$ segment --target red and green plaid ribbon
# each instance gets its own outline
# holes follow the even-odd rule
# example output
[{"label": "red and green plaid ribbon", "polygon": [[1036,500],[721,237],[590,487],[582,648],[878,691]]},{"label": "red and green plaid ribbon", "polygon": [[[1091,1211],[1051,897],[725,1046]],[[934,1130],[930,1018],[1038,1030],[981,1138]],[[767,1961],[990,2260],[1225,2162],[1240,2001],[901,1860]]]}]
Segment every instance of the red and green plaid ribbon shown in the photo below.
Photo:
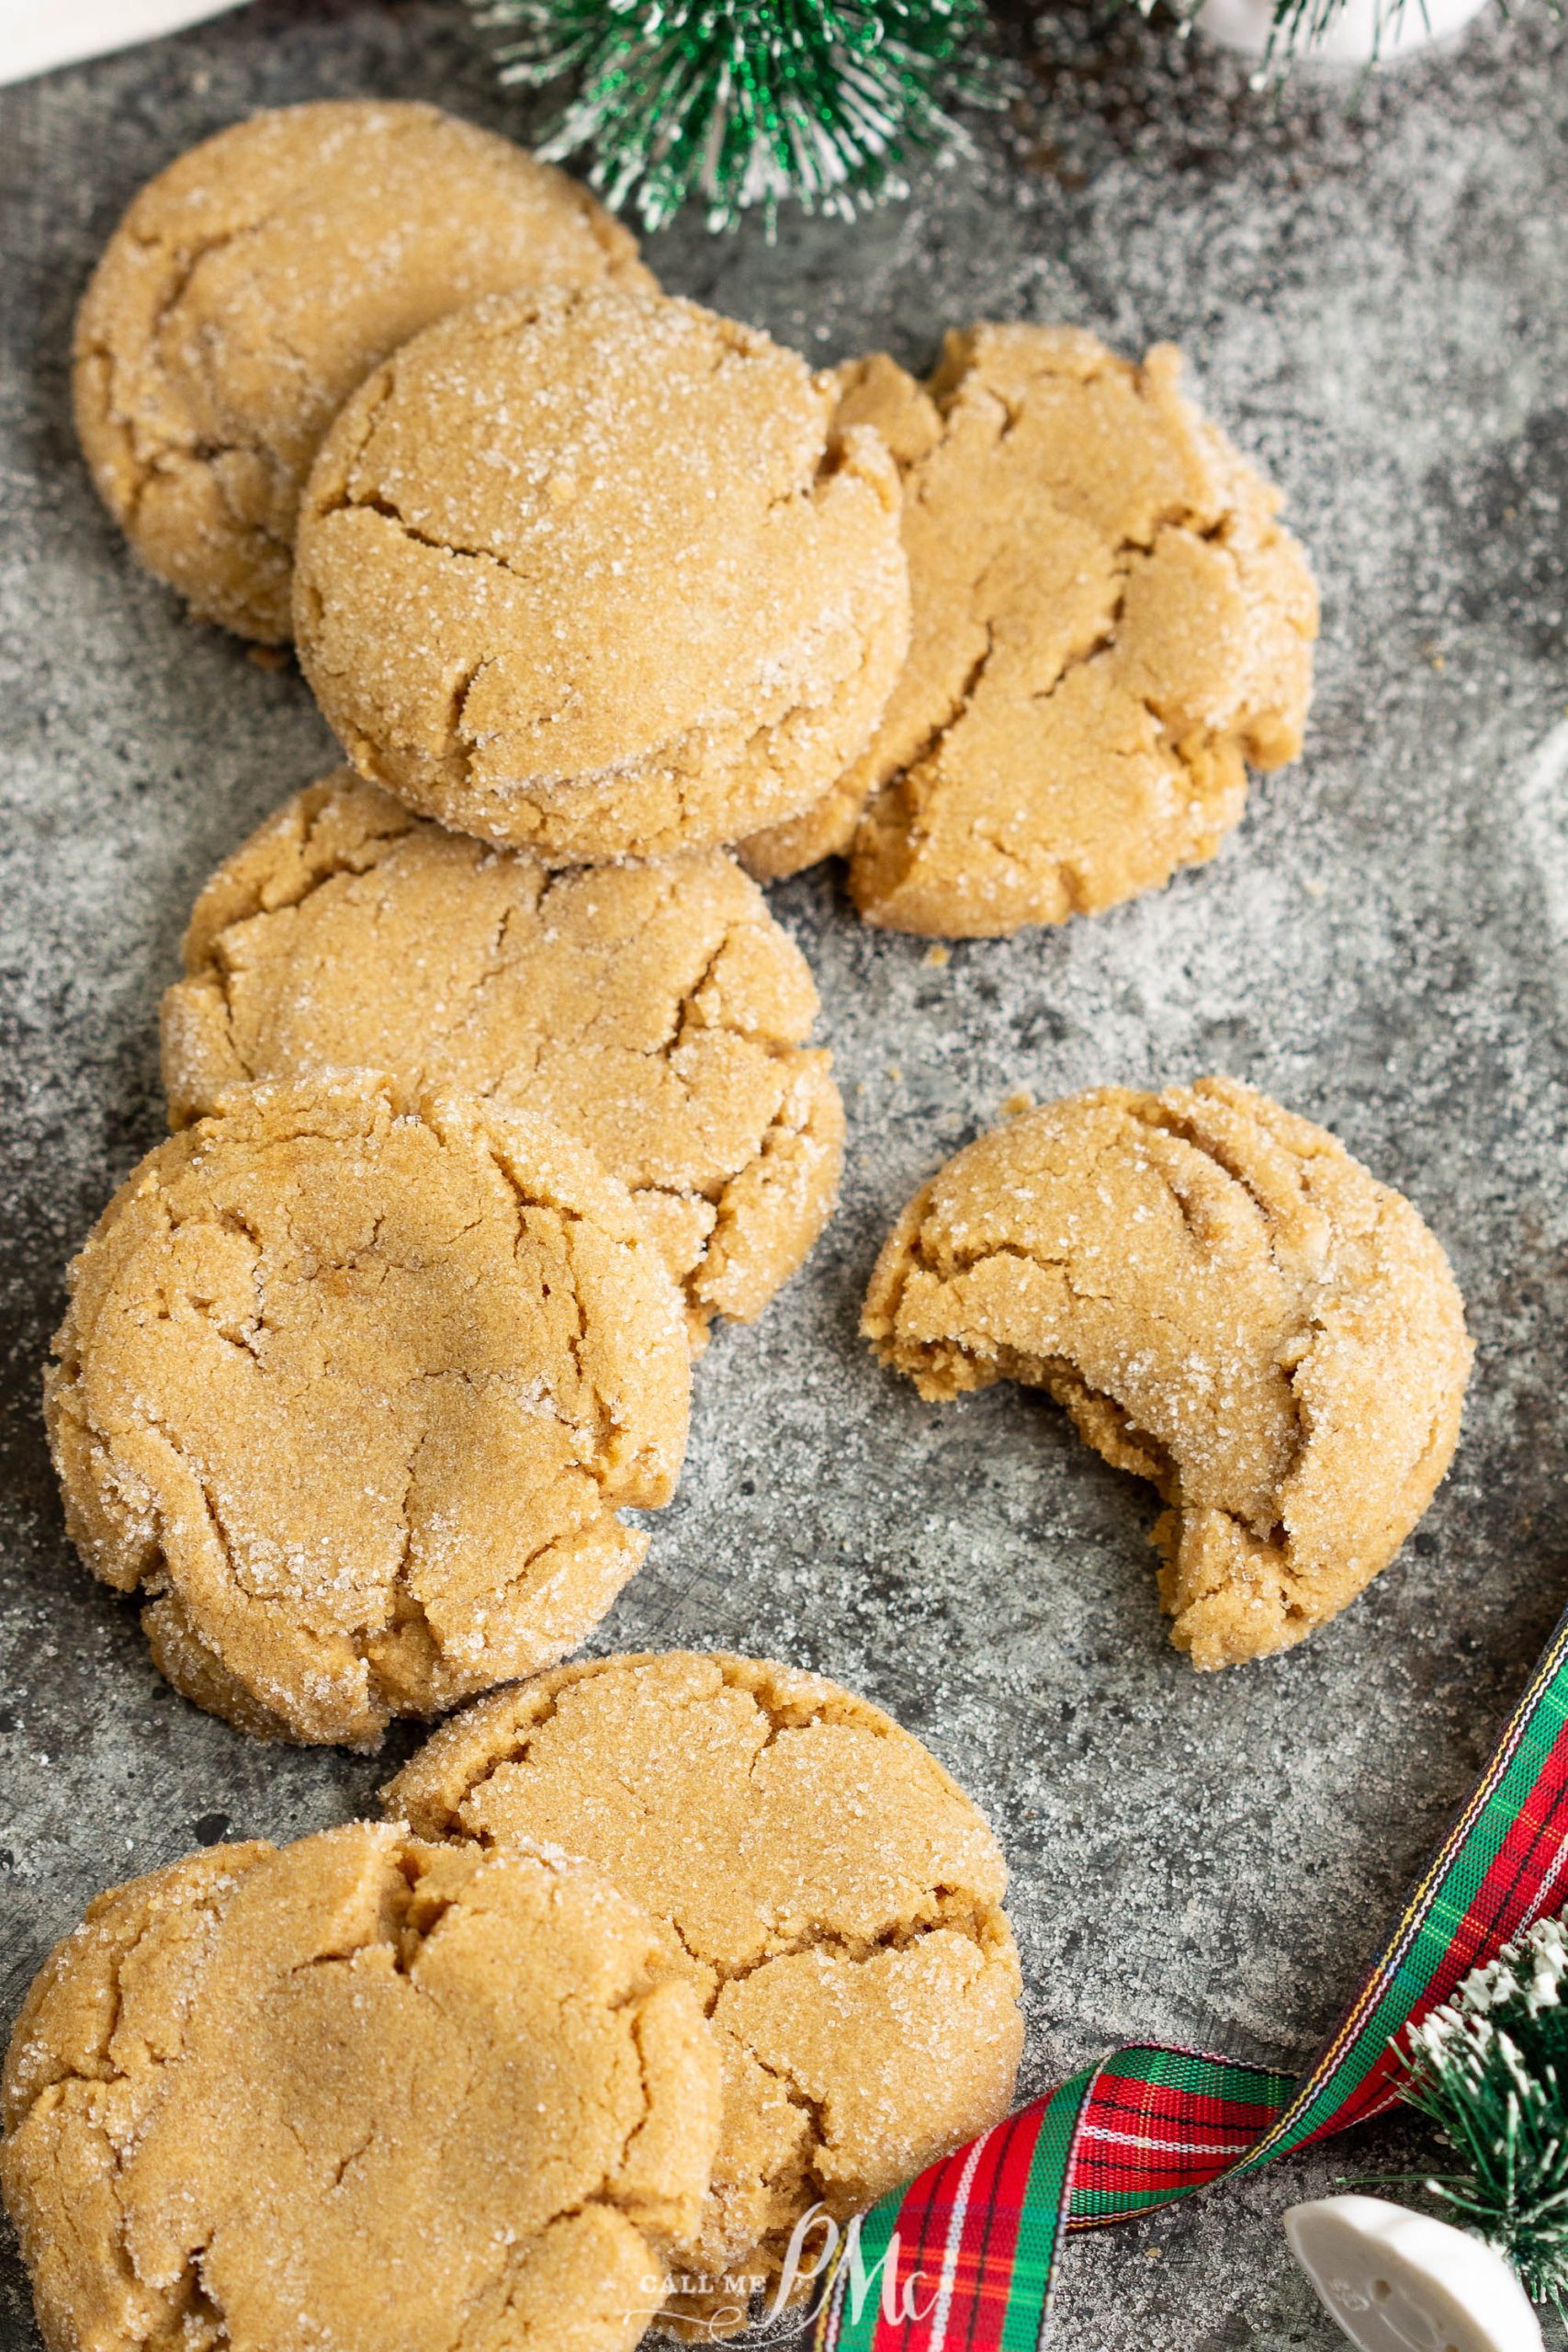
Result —
[{"label": "red and green plaid ribbon", "polygon": [[816,2352],[1038,2352],[1049,2324],[1052,2287],[1066,2234],[1137,2216],[1387,2110],[1398,2098],[1393,2041],[1547,1908],[1568,1858],[1568,1615],[1563,1618],[1472,1794],[1317,2063],[1301,2078],[1184,2049],[1131,2045],[1071,2078],[885,2199],[861,2222],[858,2248],[841,2250],[816,2324]]}]

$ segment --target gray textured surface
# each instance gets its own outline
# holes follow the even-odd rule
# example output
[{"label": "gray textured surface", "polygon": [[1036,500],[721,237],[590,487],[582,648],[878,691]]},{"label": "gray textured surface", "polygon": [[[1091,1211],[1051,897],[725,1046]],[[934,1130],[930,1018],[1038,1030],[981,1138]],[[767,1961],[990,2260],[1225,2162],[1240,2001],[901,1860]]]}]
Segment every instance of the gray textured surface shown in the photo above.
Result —
[{"label": "gray textured surface", "polygon": [[[983,314],[1079,320],[1132,347],[1168,334],[1190,345],[1213,410],[1285,484],[1325,592],[1320,684],[1308,757],[1257,791],[1246,827],[1214,865],[1095,922],[927,960],[921,943],[863,933],[821,874],[776,894],[815,963],[852,1120],[843,1208],[806,1273],[758,1329],[720,1336],[701,1367],[688,1475],[598,1646],[716,1643],[802,1661],[871,1692],[927,1738],[991,1813],[1009,1849],[1028,1981],[1031,2087],[1119,2038],[1177,2037],[1286,2064],[1307,2057],[1476,1766],[1568,1589],[1561,1360],[1568,1320],[1563,1039],[1568,968],[1567,240],[1568,42],[1535,14],[1398,74],[1359,103],[1304,85],[1270,115],[1229,61],[1179,55],[1155,31],[1052,21],[1030,105],[976,165],[928,176],[911,204],[852,231],[785,222],[776,244],[672,233],[650,255],[668,281],[832,357],[875,342],[923,362],[944,322]],[[269,808],[328,764],[330,744],[298,676],[265,673],[135,572],[74,457],[64,386],[69,317],[95,251],[142,177],[195,138],[251,107],[316,94],[426,94],[488,121],[513,121],[456,6],[261,4],[197,33],[0,96],[5,356],[0,381],[0,730],[4,736],[5,1433],[3,1633],[5,2012],[91,1892],[220,1834],[296,1835],[365,1804],[384,1762],[255,1747],[175,1699],[150,1668],[131,1611],[89,1582],[64,1545],[34,1400],[66,1258],[121,1173],[159,1134],[153,1012],[195,887]],[[939,1411],[874,1368],[854,1335],[858,1301],[879,1238],[914,1182],[1023,1082],[1042,1097],[1098,1080],[1160,1080],[1219,1067],[1325,1122],[1427,1212],[1455,1260],[1480,1351],[1457,1471],[1400,1563],[1347,1615],[1288,1659],[1201,1679],[1168,1647],[1153,1599],[1147,1495],[1091,1460],[1052,1409],[1010,1388]],[[1197,2352],[1338,2341],[1285,2258],[1277,2212],[1334,2177],[1422,2162],[1420,2141],[1385,2129],[1071,2253],[1060,2352]],[[31,2346],[25,2290],[6,2255],[0,2341]]]}]

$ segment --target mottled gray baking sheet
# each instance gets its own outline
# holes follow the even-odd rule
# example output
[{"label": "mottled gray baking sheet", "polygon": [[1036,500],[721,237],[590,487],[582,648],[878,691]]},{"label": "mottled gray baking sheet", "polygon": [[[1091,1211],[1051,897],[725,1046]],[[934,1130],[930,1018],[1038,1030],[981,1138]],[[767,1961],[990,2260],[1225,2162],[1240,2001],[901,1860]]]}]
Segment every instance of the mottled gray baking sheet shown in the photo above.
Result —
[{"label": "mottled gray baking sheet", "polygon": [[[775,894],[817,968],[852,1120],[843,1207],[807,1270],[757,1329],[721,1333],[701,1365],[686,1480],[597,1646],[720,1644],[810,1664],[871,1693],[927,1738],[992,1815],[1009,1850],[1030,2006],[1029,2088],[1122,2038],[1174,2037],[1283,2064],[1307,2058],[1481,1759],[1568,1590],[1562,1363],[1568,1306],[1563,995],[1568,983],[1568,39],[1534,8],[1346,102],[1303,85],[1271,116],[1234,65],[1144,27],[1053,19],[1027,109],[985,134],[983,162],[925,176],[912,202],[854,229],[795,221],[716,243],[687,225],[651,252],[666,281],[832,358],[877,342],[923,364],[945,323],[982,314],[1082,322],[1132,348],[1168,334],[1189,345],[1213,412],[1284,484],[1325,588],[1320,683],[1307,758],[1258,789],[1245,827],[1214,865],[1101,920],[929,958],[923,943],[863,932],[825,872]],[[114,1183],[160,1131],[153,1018],[192,894],[210,865],[333,754],[299,676],[263,669],[136,573],[75,458],[65,391],[69,317],[93,256],[133,188],[187,142],[253,107],[321,94],[426,95],[493,124],[516,123],[456,6],[263,3],[186,36],[0,95],[0,503],[5,1345],[4,2013],[92,1892],[226,1832],[292,1837],[367,1805],[385,1761],[255,1747],[176,1700],[151,1668],[130,1610],[91,1584],[64,1544],[35,1400],[66,1258]],[[876,1243],[914,1183],[1024,1082],[1042,1097],[1101,1080],[1159,1080],[1235,1071],[1331,1126],[1436,1224],[1465,1288],[1480,1354],[1458,1467],[1404,1556],[1355,1609],[1289,1658],[1201,1679],[1168,1648],[1153,1600],[1150,1496],[1090,1458],[1052,1408],[1011,1388],[936,1410],[871,1363],[854,1326]],[[1277,2213],[1335,2177],[1432,2161],[1419,2139],[1383,2126],[1138,2227],[1076,2244],[1061,2305],[1059,2352],[1201,2352],[1338,2342],[1286,2259]],[[6,2250],[0,2341],[33,2346],[25,2287]]]}]

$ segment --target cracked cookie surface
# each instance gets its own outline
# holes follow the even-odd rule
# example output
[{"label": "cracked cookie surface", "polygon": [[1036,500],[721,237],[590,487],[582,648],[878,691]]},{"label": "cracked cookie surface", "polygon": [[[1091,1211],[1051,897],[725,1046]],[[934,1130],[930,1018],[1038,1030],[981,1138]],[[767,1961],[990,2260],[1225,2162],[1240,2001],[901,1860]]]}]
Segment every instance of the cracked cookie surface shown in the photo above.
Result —
[{"label": "cracked cookie surface", "polygon": [[862,1321],[880,1357],[937,1402],[1008,1377],[1046,1389],[1108,1462],[1153,1482],[1168,1508],[1153,1531],[1172,1641],[1201,1668],[1219,1667],[1286,1649],[1347,1605],[1393,1556],[1424,1511],[1453,1455],[1472,1352],[1458,1289],[1441,1248],[1409,1201],[1375,1180],[1334,1136],[1235,1080],[1214,1078],[1155,1094],[1108,1087],[1039,1108],[962,1150],[916,1196],[879,1256]]},{"label": "cracked cookie surface", "polygon": [[389,354],[436,317],[490,293],[537,283],[580,284],[607,276],[649,285],[631,236],[577,184],[505,140],[423,104],[325,101],[261,113],[222,131],[176,160],[138,194],[107,246],[79,311],[75,335],[75,401],[79,434],[101,494],[150,569],[175,585],[199,615],[265,643],[290,637],[291,550],[300,491],[326,428],[345,399]]},{"label": "cracked cookie surface", "polygon": [[262,1843],[213,1848],[98,1897],[35,1980],[9,2046],[0,2173],[51,2352],[631,2352],[658,2302],[666,2254],[695,2226],[717,2135],[720,2097],[716,2054],[690,1987],[671,1980],[651,1921],[583,1865],[536,1854],[426,1846],[389,1828],[359,1824],[276,1849]]},{"label": "cracked cookie surface", "polygon": [[427,329],[368,379],[333,424],[306,489],[297,550],[294,616],[301,662],[325,714],[359,773],[451,826],[566,864],[714,844],[800,810],[819,797],[870,736],[908,646],[908,574],[899,537],[897,471],[874,432],[833,429],[833,384],[764,336],[685,302],[602,286],[570,294],[492,299]]},{"label": "cracked cookie surface", "polygon": [[217,872],[197,902],[184,949],[187,977],[164,995],[163,1069],[175,1126],[202,1114],[232,1084],[357,1065],[389,1072],[405,1090],[449,1087],[549,1118],[587,1145],[627,1185],[684,1296],[694,1341],[716,1314],[749,1320],[799,1265],[829,1216],[841,1167],[843,1112],[826,1051],[806,1049],[818,1000],[805,958],[770,915],[761,892],[727,854],[701,852],[654,865],[552,872],[525,852],[499,852],[417,818],[389,796],[344,771],[293,798]]},{"label": "cracked cookie surface", "polygon": [[70,1534],[105,1582],[149,1596],[142,1619],[160,1668],[187,1697],[247,1730],[304,1741],[373,1741],[394,1713],[421,1714],[558,1659],[583,1638],[643,1558],[649,1539],[617,1512],[670,1499],[683,1453],[691,1371],[679,1297],[627,1193],[581,1146],[547,1123],[452,1094],[409,1098],[373,1073],[239,1089],[133,1170],[75,1261],[44,1401]]},{"label": "cracked cookie surface", "polygon": [[867,922],[931,935],[991,936],[1108,908],[1212,855],[1244,811],[1247,763],[1272,768],[1299,752],[1310,687],[1316,594],[1302,551],[1274,520],[1279,497],[1179,393],[1179,355],[1161,345],[1137,368],[1077,330],[987,325],[948,336],[942,363],[925,388],[883,355],[841,368],[840,428],[868,423],[881,431],[905,478],[903,528],[914,604],[911,651],[871,745],[813,810],[744,844],[746,863],[761,876],[788,874],[832,852],[851,853],[851,892]]},{"label": "cracked cookie surface", "polygon": [[[733,1657],[677,1653],[625,1657],[563,1669],[483,1702],[443,1727],[385,1791],[387,1804],[425,1836],[476,1839],[490,1849],[526,1838],[581,1853],[660,1922],[671,1970],[698,1989],[720,2044],[725,2117],[710,2196],[689,2255],[692,2273],[772,2276],[796,2220],[818,2200],[840,2219],[998,2120],[1010,2103],[1021,2042],[1018,1957],[1002,1907],[1006,1866],[984,1818],[920,1744],[871,1704],[817,1677]],[[680,2298],[670,2313],[705,2330],[740,2324],[718,2290]]]}]

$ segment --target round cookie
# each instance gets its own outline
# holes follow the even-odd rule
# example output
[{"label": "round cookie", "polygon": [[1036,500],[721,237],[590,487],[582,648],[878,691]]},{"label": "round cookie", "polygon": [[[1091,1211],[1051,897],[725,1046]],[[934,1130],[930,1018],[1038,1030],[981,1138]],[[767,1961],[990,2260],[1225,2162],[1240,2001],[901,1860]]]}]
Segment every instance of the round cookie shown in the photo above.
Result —
[{"label": "round cookie", "polygon": [[504,1109],[534,1110],[579,1137],[629,1187],[683,1295],[694,1342],[716,1313],[749,1320],[797,1267],[828,1220],[841,1168],[843,1113],[827,1052],[804,1049],[818,1002],[806,960],[769,914],[761,894],[728,855],[712,851],[659,864],[552,872],[525,853],[499,853],[419,819],[375,786],[344,770],[292,799],[218,871],[197,900],[185,944],[186,978],[166,992],[163,1012],[164,1076],[175,1126],[204,1114],[231,1085],[358,1064],[389,1072],[405,1090],[454,1086]]},{"label": "round cookie", "polygon": [[[571,1667],[486,1700],[443,1727],[385,1791],[387,1804],[425,1836],[468,1838],[497,1850],[521,1838],[579,1852],[661,1922],[670,1967],[699,1990],[719,2044],[725,2084],[724,2120],[710,2196],[691,2251],[694,2274],[773,2276],[796,2221],[818,2201],[840,2220],[999,2119],[1011,2100],[1021,2042],[1019,1961],[1002,1908],[1006,1865],[984,1818],[920,1744],[874,1707],[819,1678],[733,1657],[679,1654],[619,1657]],[[678,2298],[668,2315],[705,2332],[731,2332],[744,2315],[718,2287]]]},{"label": "round cookie", "polygon": [[914,1199],[879,1257],[862,1322],[881,1357],[938,1402],[1009,1377],[1045,1388],[1107,1461],[1152,1481],[1168,1507],[1154,1529],[1173,1642],[1201,1668],[1220,1667],[1288,1648],[1344,1607],[1395,1554],[1422,1514],[1452,1459],[1472,1354],[1460,1295],[1441,1248],[1408,1201],[1374,1180],[1333,1136],[1235,1080],[1215,1078],[1154,1094],[1107,1087],[1038,1109],[959,1152]]},{"label": "round cookie", "polygon": [[423,104],[326,100],[263,113],[230,127],[177,159],[139,193],[109,242],[79,311],[74,345],[77,428],[100,492],[149,568],[177,588],[197,614],[264,643],[290,637],[291,550],[300,490],[327,425],[350,393],[398,345],[451,309],[520,285],[587,283],[608,275],[648,284],[632,239],[581,187],[508,141]]},{"label": "round cookie", "polygon": [[986,325],[947,338],[941,366],[924,389],[882,355],[840,369],[840,429],[870,423],[883,434],[905,477],[904,531],[914,606],[911,651],[872,744],[814,810],[745,844],[747,865],[763,877],[790,873],[831,852],[852,851],[851,890],[865,922],[923,934],[988,937],[1107,908],[1211,855],[1244,811],[1247,763],[1272,768],[1299,752],[1309,695],[1317,601],[1303,553],[1274,520],[1279,497],[1179,393],[1179,354],[1160,345],[1136,368],[1077,330]]},{"label": "round cookie", "polygon": [[627,1193],[583,1148],[544,1122],[452,1095],[408,1099],[377,1075],[353,1071],[332,1080],[238,1089],[208,1118],[151,1152],[114,1198],[71,1270],[69,1306],[46,1384],[46,1413],[71,1535],[94,1572],[118,1589],[149,1595],[143,1620],[159,1667],[187,1697],[249,1731],[308,1741],[371,1742],[394,1713],[422,1714],[558,1658],[582,1640],[644,1556],[648,1535],[621,1522],[619,1507],[662,1505],[672,1492],[685,1445],[690,1359],[677,1295]]},{"label": "round cookie", "polygon": [[0,2184],[20,2237],[46,2344],[113,2352],[177,2345],[183,2352],[278,2352],[308,2344],[341,2352],[508,2352],[544,2343],[573,2352],[631,2352],[658,2303],[668,2254],[696,2223],[719,2126],[717,2056],[690,1987],[671,1980],[652,1922],[585,1867],[558,1857],[424,1846],[388,1828],[357,1823],[279,1849],[262,1843],[213,1848],[98,1897],[34,1981],[7,2053]]},{"label": "round cookie", "polygon": [[819,797],[870,736],[908,646],[908,577],[898,533],[898,475],[875,433],[835,430],[833,384],[763,335],[683,301],[604,285],[575,292],[493,298],[426,329],[366,381],[327,435],[301,505],[295,585],[295,630],[305,672],[354,765],[415,808],[459,829],[566,864],[714,844],[799,811]]}]

